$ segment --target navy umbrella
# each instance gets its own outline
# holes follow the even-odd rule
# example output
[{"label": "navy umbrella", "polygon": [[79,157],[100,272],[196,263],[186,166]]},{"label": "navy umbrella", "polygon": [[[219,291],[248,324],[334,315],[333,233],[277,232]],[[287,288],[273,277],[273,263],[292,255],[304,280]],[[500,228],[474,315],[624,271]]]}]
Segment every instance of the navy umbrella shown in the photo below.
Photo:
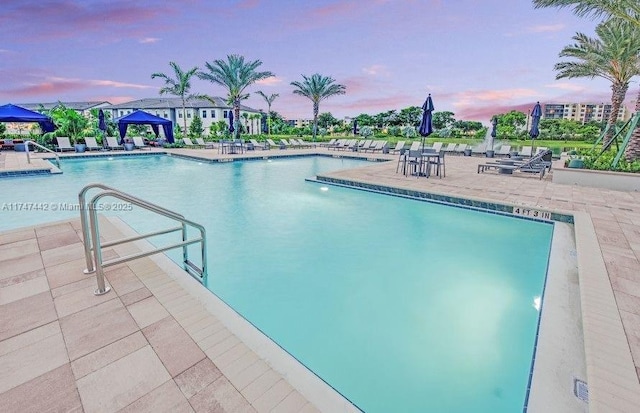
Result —
[{"label": "navy umbrella", "polygon": [[486,145],[488,150],[493,150],[494,142],[494,140],[497,136],[497,131],[498,119],[495,115],[492,119],[492,129],[490,135],[491,139],[490,141],[490,145]]},{"label": "navy umbrella", "polygon": [[107,128],[106,122],[105,119],[105,115],[102,109],[99,109],[98,116],[98,129],[103,132],[102,133],[103,141],[103,147],[105,143],[104,141],[105,141],[104,137],[106,136]]},{"label": "navy umbrella", "polygon": [[533,148],[533,141],[540,135],[539,128],[539,122],[542,115],[541,105],[538,101],[533,109],[531,114],[532,118],[532,124],[530,129],[529,134],[532,140],[532,150]]},{"label": "navy umbrella", "polygon": [[425,145],[425,138],[433,133],[432,118],[432,114],[434,107],[432,99],[430,93],[422,107],[423,113],[420,125],[418,131],[422,138],[422,149]]},{"label": "navy umbrella", "polygon": [[358,131],[358,126],[357,119],[354,119],[353,126],[353,132],[354,136],[357,135]]}]

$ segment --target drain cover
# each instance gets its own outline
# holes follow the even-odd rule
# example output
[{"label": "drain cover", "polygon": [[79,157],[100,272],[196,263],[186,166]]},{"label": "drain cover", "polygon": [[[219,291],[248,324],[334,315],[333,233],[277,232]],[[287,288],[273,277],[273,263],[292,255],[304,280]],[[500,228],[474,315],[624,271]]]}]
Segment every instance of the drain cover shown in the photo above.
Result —
[{"label": "drain cover", "polygon": [[574,393],[576,397],[580,400],[588,403],[588,387],[587,383],[583,381],[578,379],[574,379]]}]

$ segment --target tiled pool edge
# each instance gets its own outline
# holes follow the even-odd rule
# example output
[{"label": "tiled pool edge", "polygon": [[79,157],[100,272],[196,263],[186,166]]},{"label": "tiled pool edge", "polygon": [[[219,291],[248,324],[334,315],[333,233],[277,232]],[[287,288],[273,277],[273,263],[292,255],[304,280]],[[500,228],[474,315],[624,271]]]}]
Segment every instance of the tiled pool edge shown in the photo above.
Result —
[{"label": "tiled pool edge", "polygon": [[640,385],[630,349],[615,298],[590,215],[584,212],[575,211],[574,216],[575,223],[574,228],[576,240],[579,273],[580,291],[589,393],[589,411],[593,413],[614,411],[640,411]]},{"label": "tiled pool edge", "polygon": [[390,195],[444,204],[469,209],[481,210],[485,212],[498,214],[544,222],[555,221],[573,224],[573,216],[569,214],[560,213],[553,211],[543,211],[550,213],[550,219],[545,219],[516,214],[512,211],[519,206],[497,203],[481,200],[476,200],[433,193],[389,186],[372,184],[358,181],[342,179],[320,175],[315,178],[306,179],[311,182],[323,183]]},{"label": "tiled pool edge", "polygon": [[[362,412],[358,408],[336,390],[313,373],[309,369],[274,342],[262,332],[236,312],[212,292],[202,285],[187,273],[177,264],[164,254],[156,254],[148,257],[161,268],[186,291],[200,302],[210,313],[214,315],[234,334],[246,345],[280,374],[301,394],[321,411],[331,412],[354,413]],[[138,234],[132,228],[118,217],[109,216],[105,217],[116,229],[127,236],[134,236]],[[142,250],[149,250],[151,246],[147,241],[136,241],[132,243]]]}]

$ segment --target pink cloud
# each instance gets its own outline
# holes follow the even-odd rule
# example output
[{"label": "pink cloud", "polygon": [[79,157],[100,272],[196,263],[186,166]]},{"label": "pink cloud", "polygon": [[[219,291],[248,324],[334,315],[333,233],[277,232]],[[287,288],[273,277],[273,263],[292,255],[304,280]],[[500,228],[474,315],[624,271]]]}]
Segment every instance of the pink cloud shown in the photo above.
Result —
[{"label": "pink cloud", "polygon": [[0,90],[0,96],[17,97],[26,97],[47,95],[51,95],[57,98],[61,95],[82,90],[85,90],[97,87],[118,88],[143,89],[154,89],[154,86],[145,85],[121,82],[110,80],[89,80],[68,78],[56,77],[45,77],[40,80],[10,89]]},{"label": "pink cloud", "polygon": [[142,44],[147,44],[156,43],[161,40],[158,38],[151,37],[147,37],[139,40],[138,42]]},{"label": "pink cloud", "polygon": [[365,74],[373,76],[389,76],[389,71],[386,66],[378,64],[375,64],[368,67],[366,67],[362,68],[362,70]]},{"label": "pink cloud", "polygon": [[539,25],[533,26],[528,28],[528,31],[534,33],[540,33],[557,32],[561,31],[565,29],[566,25],[561,23],[557,23],[559,24]]},{"label": "pink cloud", "polygon": [[281,84],[283,81],[283,79],[276,76],[273,76],[268,78],[257,81],[256,82],[257,85],[272,86]]},{"label": "pink cloud", "polygon": [[539,93],[533,89],[519,88],[513,88],[515,89],[493,90],[469,91],[464,91],[453,95],[454,100],[453,105],[457,107],[473,106],[478,104],[479,101],[484,103],[491,102],[497,104],[507,101],[511,101],[524,98],[530,98],[539,95]]}]

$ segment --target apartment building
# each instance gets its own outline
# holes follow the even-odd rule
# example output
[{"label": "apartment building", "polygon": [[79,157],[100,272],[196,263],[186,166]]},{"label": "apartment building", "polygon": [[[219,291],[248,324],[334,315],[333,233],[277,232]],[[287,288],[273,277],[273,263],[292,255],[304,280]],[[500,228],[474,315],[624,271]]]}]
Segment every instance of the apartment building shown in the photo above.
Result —
[{"label": "apartment building", "polygon": [[[136,110],[143,110],[154,115],[168,119],[183,128],[185,118],[188,129],[196,114],[202,119],[203,134],[207,134],[211,124],[215,123],[221,120],[228,123],[229,113],[233,110],[221,97],[214,97],[213,102],[207,99],[196,99],[188,100],[183,115],[182,100],[177,98],[149,98],[136,100],[119,104],[106,106],[103,110],[110,111],[112,119],[116,119],[131,113]],[[239,123],[244,126],[248,134],[260,134],[262,127],[262,112],[241,104]]]},{"label": "apartment building", "polygon": [[58,106],[62,105],[68,109],[72,109],[87,117],[92,109],[97,109],[104,108],[111,105],[109,101],[100,101],[78,102],[65,102],[57,101],[59,102],[41,103],[21,103],[17,105],[33,111],[39,111],[42,109],[46,110],[50,110]]},{"label": "apartment building", "polygon": [[[598,104],[590,103],[548,103],[544,105],[543,114],[543,118],[548,119],[565,119],[574,120],[582,123],[586,123],[590,121],[594,121],[598,122],[607,121],[611,113],[612,105],[602,103]],[[625,121],[629,119],[631,115],[630,111],[625,106],[621,106],[618,116],[618,121]]]}]

